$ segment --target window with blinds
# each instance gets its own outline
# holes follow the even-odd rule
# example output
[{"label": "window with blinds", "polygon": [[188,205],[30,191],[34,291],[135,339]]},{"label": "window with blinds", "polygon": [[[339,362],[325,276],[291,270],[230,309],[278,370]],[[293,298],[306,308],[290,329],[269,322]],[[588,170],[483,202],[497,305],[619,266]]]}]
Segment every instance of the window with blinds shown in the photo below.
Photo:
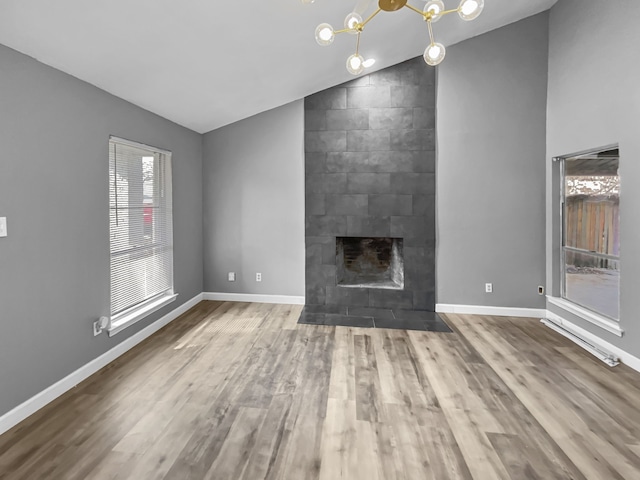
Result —
[{"label": "window with blinds", "polygon": [[173,292],[173,250],[171,182],[171,153],[111,136],[109,143],[109,193],[110,215],[110,279],[111,325],[116,325],[124,320],[131,323],[139,318],[133,318],[138,313],[148,314],[154,305],[164,305],[163,300],[176,298]]}]

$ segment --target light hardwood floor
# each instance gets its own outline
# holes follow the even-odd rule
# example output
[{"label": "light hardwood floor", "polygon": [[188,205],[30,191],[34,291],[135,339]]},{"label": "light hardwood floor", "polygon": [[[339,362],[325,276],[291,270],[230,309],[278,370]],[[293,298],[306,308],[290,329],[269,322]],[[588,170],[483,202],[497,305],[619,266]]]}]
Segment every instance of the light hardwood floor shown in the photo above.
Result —
[{"label": "light hardwood floor", "polygon": [[292,479],[440,480],[455,479],[640,479],[640,375],[624,366],[609,368],[534,319],[457,315],[445,316],[454,334],[296,325],[301,306],[204,302],[0,438],[0,479]]}]

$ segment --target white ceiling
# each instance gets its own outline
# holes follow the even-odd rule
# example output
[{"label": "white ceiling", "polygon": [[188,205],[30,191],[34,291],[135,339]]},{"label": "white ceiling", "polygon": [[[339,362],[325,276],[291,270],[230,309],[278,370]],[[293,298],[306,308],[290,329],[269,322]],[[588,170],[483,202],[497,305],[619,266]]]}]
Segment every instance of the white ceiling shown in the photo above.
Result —
[{"label": "white ceiling", "polygon": [[[345,69],[346,57],[355,51],[355,36],[340,34],[330,47],[321,47],[315,43],[314,30],[319,23],[327,22],[339,29],[347,13],[358,3],[368,5],[365,16],[373,10],[377,0],[318,0],[307,6],[299,0],[242,1],[231,0],[1,0],[0,5],[0,42],[181,125],[202,133],[292,101],[353,78]],[[381,12],[363,31],[360,50],[365,58],[374,57],[377,61],[372,70],[384,68],[422,54],[428,39],[426,26],[419,16],[406,8],[394,13]],[[479,18],[466,23],[454,15],[449,15],[433,26],[437,41],[449,45],[549,9],[558,0],[485,0],[485,10]],[[446,8],[455,8],[459,0],[444,0]],[[409,0],[412,5],[422,8],[423,0]]]}]

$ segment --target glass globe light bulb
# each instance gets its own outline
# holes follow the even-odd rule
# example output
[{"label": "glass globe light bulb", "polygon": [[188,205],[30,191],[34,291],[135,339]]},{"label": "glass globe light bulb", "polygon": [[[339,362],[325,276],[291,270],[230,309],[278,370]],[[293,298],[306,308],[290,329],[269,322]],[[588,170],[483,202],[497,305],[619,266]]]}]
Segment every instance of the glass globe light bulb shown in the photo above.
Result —
[{"label": "glass globe light bulb", "polygon": [[466,21],[471,21],[478,17],[481,13],[484,7],[484,0],[462,0],[458,8],[458,13],[461,18]]},{"label": "glass globe light bulb", "polygon": [[423,10],[426,14],[430,12],[432,14],[431,21],[433,23],[437,22],[442,16],[440,13],[445,10],[444,2],[440,0],[433,0],[428,2],[425,6]]},{"label": "glass globe light bulb", "polygon": [[426,63],[431,66],[435,66],[441,63],[444,59],[446,54],[446,50],[444,46],[440,43],[429,44],[425,50],[423,57]]},{"label": "glass globe light bulb", "polygon": [[357,25],[362,23],[363,21],[362,17],[356,12],[350,12],[346,17],[344,21],[344,25],[345,29],[349,29],[348,33],[353,34],[357,34],[358,32],[356,29]]},{"label": "glass globe light bulb", "polygon": [[315,37],[318,44],[322,46],[326,46],[331,44],[334,40],[335,34],[333,27],[326,23],[318,25],[315,31]]},{"label": "glass globe light bulb", "polygon": [[362,56],[358,54],[354,54],[349,56],[346,63],[347,70],[353,75],[357,75],[363,72],[364,68],[364,60]]}]

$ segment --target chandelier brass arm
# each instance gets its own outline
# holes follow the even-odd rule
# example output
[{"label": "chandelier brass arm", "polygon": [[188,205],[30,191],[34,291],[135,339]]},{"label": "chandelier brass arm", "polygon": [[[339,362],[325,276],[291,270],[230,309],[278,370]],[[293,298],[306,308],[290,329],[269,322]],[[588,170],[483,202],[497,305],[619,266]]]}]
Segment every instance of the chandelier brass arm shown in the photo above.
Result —
[{"label": "chandelier brass arm", "polygon": [[368,23],[378,14],[383,10],[380,8],[378,8],[360,25],[361,28],[365,28],[363,27]]},{"label": "chandelier brass arm", "polygon": [[[416,12],[422,16],[423,16],[426,21],[428,17],[430,17],[434,16],[434,13],[431,11],[426,12],[415,7],[414,7],[408,3],[404,6]],[[459,8],[442,11],[437,14],[438,16],[442,16],[453,13],[458,13],[460,10],[460,6],[458,7]]]},{"label": "chandelier brass arm", "polygon": [[410,5],[407,0],[378,0],[378,8],[365,20],[356,12],[349,13],[345,19],[343,29],[335,30],[330,24],[324,23],[318,26],[315,33],[316,41],[323,46],[330,45],[337,34],[346,33],[357,35],[356,52],[347,59],[347,70],[352,74],[357,75],[363,72],[365,67],[365,61],[359,52],[360,40],[360,35],[363,31],[365,26],[377,15],[382,11],[391,12],[397,11],[405,7],[421,15],[428,26],[430,44],[426,47],[423,57],[426,63],[432,66],[436,66],[442,62],[446,53],[445,47],[440,43],[435,42],[432,25],[445,15],[457,13],[463,21],[471,21],[478,17],[484,8],[484,0],[461,0],[459,6],[454,9],[445,10],[443,0],[434,0],[428,1],[422,10]]}]

